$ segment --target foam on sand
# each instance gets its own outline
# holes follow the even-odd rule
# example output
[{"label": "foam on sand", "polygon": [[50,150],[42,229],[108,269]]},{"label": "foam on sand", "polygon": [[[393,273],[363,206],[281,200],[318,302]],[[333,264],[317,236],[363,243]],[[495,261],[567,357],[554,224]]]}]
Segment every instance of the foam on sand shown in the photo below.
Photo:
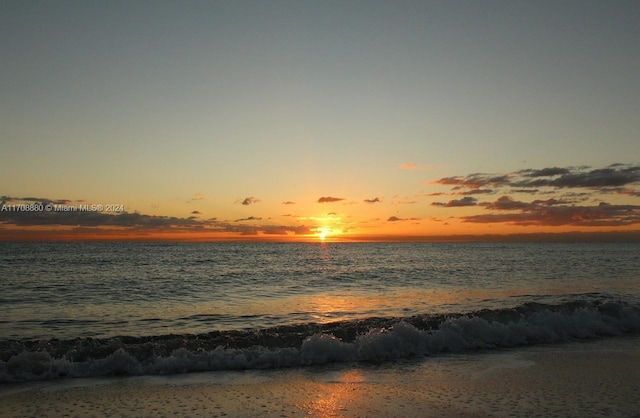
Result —
[{"label": "foam on sand", "polygon": [[351,363],[276,370],[257,370],[195,373],[187,375],[78,379],[0,385],[0,416],[168,416],[375,416],[400,417],[459,416],[463,417],[486,416],[635,416],[640,410],[640,337],[630,336],[580,342],[448,355],[373,365]]}]

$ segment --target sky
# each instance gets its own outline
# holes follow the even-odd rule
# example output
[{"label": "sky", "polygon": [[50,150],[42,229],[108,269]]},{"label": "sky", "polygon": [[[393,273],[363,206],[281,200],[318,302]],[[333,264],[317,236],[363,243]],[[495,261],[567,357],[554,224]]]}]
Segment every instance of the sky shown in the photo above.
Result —
[{"label": "sky", "polygon": [[0,9],[0,240],[31,239],[324,240],[411,240],[557,233],[640,235],[640,3],[636,1],[239,1],[1,1]]}]

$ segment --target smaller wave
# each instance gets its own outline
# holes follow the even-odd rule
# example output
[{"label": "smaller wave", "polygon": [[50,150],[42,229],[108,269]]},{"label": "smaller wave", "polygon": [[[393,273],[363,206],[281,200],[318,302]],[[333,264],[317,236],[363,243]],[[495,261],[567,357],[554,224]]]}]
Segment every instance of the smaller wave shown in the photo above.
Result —
[{"label": "smaller wave", "polygon": [[0,382],[27,381],[68,377],[91,377],[113,375],[155,375],[207,371],[294,367],[335,362],[377,362],[442,353],[559,342],[598,337],[640,333],[640,307],[623,302],[583,300],[554,305],[528,303],[512,309],[484,310],[467,314],[414,316],[403,318],[373,318],[329,324],[303,324],[256,330],[214,332],[200,335],[167,335],[148,337],[123,337],[108,339],[77,338],[70,340],[23,341],[0,341]]}]

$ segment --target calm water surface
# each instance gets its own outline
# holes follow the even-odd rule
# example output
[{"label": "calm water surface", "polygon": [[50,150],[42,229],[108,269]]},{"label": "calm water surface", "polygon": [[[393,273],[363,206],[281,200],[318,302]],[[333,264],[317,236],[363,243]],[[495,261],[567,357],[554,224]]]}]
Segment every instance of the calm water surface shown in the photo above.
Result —
[{"label": "calm water surface", "polygon": [[82,243],[1,243],[0,251],[0,337],[7,339],[26,339],[194,334],[226,330],[258,329],[284,325],[318,323],[379,317],[405,317],[424,314],[459,313],[515,307],[529,302],[562,303],[573,300],[614,299],[637,303],[640,299],[640,244],[607,244],[393,243]]}]

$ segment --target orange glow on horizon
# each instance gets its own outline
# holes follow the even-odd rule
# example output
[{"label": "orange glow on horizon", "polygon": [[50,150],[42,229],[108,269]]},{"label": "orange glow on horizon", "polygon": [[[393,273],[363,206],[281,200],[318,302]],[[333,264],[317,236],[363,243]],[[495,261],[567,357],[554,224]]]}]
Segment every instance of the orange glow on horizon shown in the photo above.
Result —
[{"label": "orange glow on horizon", "polygon": [[354,228],[348,233],[338,228],[327,226],[311,227],[308,234],[269,234],[262,232],[247,234],[225,231],[177,229],[132,229],[113,227],[99,227],[82,229],[59,227],[0,227],[0,241],[8,242],[15,241],[164,241],[187,242],[222,242],[245,241],[270,242],[429,242],[456,241],[549,241],[564,240],[607,241],[616,240],[640,242],[640,230],[630,227],[614,229],[601,228],[581,229],[568,227],[508,228],[468,228],[456,227],[429,230],[404,228],[400,225],[376,225],[368,228]]}]

